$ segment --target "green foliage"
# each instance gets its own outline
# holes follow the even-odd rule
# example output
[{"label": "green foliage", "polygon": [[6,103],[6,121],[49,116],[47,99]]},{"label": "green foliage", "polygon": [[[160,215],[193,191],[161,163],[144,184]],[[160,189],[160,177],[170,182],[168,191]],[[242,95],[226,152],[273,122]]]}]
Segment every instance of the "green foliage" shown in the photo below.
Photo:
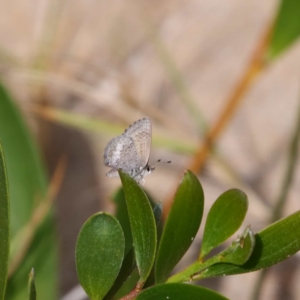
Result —
[{"label": "green foliage", "polygon": [[51,300],[56,298],[57,265],[56,248],[53,219],[51,213],[48,216],[37,228],[31,228],[32,232],[32,238],[30,241],[25,239],[24,229],[29,222],[37,205],[43,201],[46,193],[47,186],[47,182],[44,168],[41,162],[39,154],[20,113],[16,106],[14,105],[14,101],[0,83],[0,139],[5,155],[8,181],[10,194],[11,232],[11,253],[10,262],[15,262],[20,250],[23,251],[23,256],[20,262],[8,280],[6,294],[6,299],[22,300],[27,298],[27,284],[26,279],[29,271],[34,266],[38,276],[36,282],[40,289],[44,291],[43,300]]},{"label": "green foliage", "polygon": [[217,256],[219,260],[225,263],[229,263],[237,265],[241,265],[247,262],[249,259],[254,249],[255,243],[255,238],[253,232],[249,229],[251,228],[247,227],[244,232],[242,236],[233,241],[231,245]]},{"label": "green foliage", "polygon": [[123,186],[128,211],[134,247],[137,266],[140,276],[139,284],[143,285],[150,274],[154,261],[156,249],[157,238],[157,234],[155,220],[151,205],[146,195],[135,180],[121,171],[119,172]]},{"label": "green foliage", "polygon": [[236,266],[228,264],[219,264],[209,267],[206,271],[201,274],[201,278],[204,278],[227,275],[240,274],[267,268],[284,260],[293,255],[300,250],[300,211],[297,212],[281,220],[276,222],[255,235],[255,246],[252,254],[247,262],[239,266]]},{"label": "green foliage", "polygon": [[196,176],[191,171],[186,172],[176,193],[173,204],[165,225],[159,247],[156,261],[155,270],[156,283],[162,283],[167,279],[169,274],[188,249],[193,241],[198,231],[202,219],[204,203],[204,196],[202,188]]},{"label": "green foliage", "polygon": [[[121,296],[125,295],[130,292],[138,281],[139,277],[137,270],[135,269],[136,265],[134,253],[134,249],[132,243],[132,237],[130,229],[130,223],[126,205],[125,195],[124,194],[123,189],[119,189],[114,195],[113,199],[116,205],[116,216],[119,221],[124,233],[125,237],[125,252],[125,257],[121,268],[117,278],[114,284],[110,290],[104,298],[105,299],[111,299],[117,292],[117,296]],[[162,212],[162,207],[161,202],[154,206],[153,200],[148,197],[153,208],[153,212],[157,227],[158,227],[158,234],[160,234],[160,228]],[[154,282],[154,275],[152,271],[149,277],[145,284],[145,286]]]},{"label": "green foliage", "polygon": [[29,274],[28,287],[28,300],[36,300],[36,294],[35,281],[34,274],[34,270],[33,268]]},{"label": "green foliage", "polygon": [[222,194],[215,202],[211,208],[208,215],[204,231],[202,245],[200,253],[200,259],[203,259],[210,251],[218,246],[226,240],[231,236],[238,230],[242,223],[246,214],[248,206],[247,196],[241,191],[236,189],[232,189]]},{"label": "green foliage", "polygon": [[136,299],[139,300],[163,300],[167,299],[178,300],[186,299],[193,300],[203,299],[216,300],[223,300],[228,299],[223,296],[211,290],[202,287],[191,285],[176,283],[172,283],[170,284],[166,284],[158,285],[154,287],[147,289],[140,294]]},{"label": "green foliage", "polygon": [[281,0],[281,2],[276,19],[274,31],[271,40],[268,53],[269,57],[273,59],[279,56],[282,52],[286,50],[299,38],[300,34],[300,0]]},{"label": "green foliage", "polygon": [[120,270],[124,256],[125,241],[122,229],[118,221],[110,215],[102,213],[97,213],[88,219],[83,226],[79,234],[76,247],[76,265],[78,277],[81,284],[88,295],[93,300],[103,299],[112,286]]},{"label": "green foliage", "polygon": [[1,243],[0,250],[0,300],[4,299],[5,290],[6,288],[8,267],[9,251],[10,243],[9,239],[10,223],[9,198],[8,191],[8,186],[6,170],[5,163],[4,155],[1,143],[0,145],[0,239]]},{"label": "green foliage", "polygon": [[[135,281],[136,286],[127,291],[126,299],[166,299],[167,295],[171,299],[225,299],[223,296],[201,287],[183,284],[183,282],[199,280],[205,278],[249,272],[272,266],[294,254],[300,249],[300,233],[298,229],[300,225],[300,212],[273,224],[255,236],[248,225],[241,236],[237,238],[224,250],[205,260],[208,253],[230,237],[239,229],[245,216],[248,205],[247,196],[241,191],[233,189],[222,194],[215,202],[209,211],[205,226],[203,241],[199,258],[184,270],[168,278],[169,274],[189,247],[199,228],[203,214],[204,198],[202,188],[196,176],[188,170],[185,174],[178,188],[158,246],[158,252],[155,254],[156,244],[156,225],[160,219],[161,211],[160,205],[154,209],[154,214],[147,196],[139,185],[128,175],[120,171],[124,194],[118,194],[119,202],[125,195],[128,216],[119,214],[129,237],[129,222],[134,248],[128,247],[123,263],[118,260],[118,266],[110,277],[110,269],[102,273],[95,266],[100,263],[108,265],[117,260],[112,256],[117,247],[116,241],[103,257],[100,250],[90,254],[93,250],[90,244],[93,238],[93,246],[100,235],[105,235],[98,225],[94,229],[98,233],[95,237],[92,230],[86,238],[85,225],[80,233],[78,241],[87,240],[81,246],[81,251],[78,251],[78,242],[76,254],[78,274],[81,283],[88,294],[93,299],[112,299],[118,290],[135,267],[135,262],[138,267],[140,278]],[[104,284],[108,277],[115,280],[115,284],[111,279],[105,289],[107,294],[102,293],[92,296],[91,290],[99,290]],[[156,283],[144,284],[150,273],[155,259],[155,273]],[[104,238],[115,239],[113,231],[109,230],[110,234]],[[92,273],[93,280],[85,269],[96,269]],[[84,262],[88,253],[89,263]],[[78,267],[78,261],[81,261],[81,271]],[[128,217],[129,221],[124,221]]]}]

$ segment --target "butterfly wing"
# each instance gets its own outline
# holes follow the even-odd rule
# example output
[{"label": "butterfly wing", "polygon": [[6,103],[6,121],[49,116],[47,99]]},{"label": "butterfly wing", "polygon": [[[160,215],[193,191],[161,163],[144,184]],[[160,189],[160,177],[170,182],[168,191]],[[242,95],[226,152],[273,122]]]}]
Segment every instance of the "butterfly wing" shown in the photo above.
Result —
[{"label": "butterfly wing", "polygon": [[107,145],[104,151],[104,161],[105,165],[113,168],[108,176],[112,177],[116,177],[116,169],[121,169],[126,172],[139,167],[140,163],[137,157],[138,157],[136,148],[133,139],[124,135],[113,138]]},{"label": "butterfly wing", "polygon": [[130,126],[125,131],[122,136],[126,136],[132,139],[134,143],[139,159],[139,166],[143,168],[145,167],[148,162],[150,153],[152,134],[152,129],[151,122],[149,118],[144,118],[137,121]]}]

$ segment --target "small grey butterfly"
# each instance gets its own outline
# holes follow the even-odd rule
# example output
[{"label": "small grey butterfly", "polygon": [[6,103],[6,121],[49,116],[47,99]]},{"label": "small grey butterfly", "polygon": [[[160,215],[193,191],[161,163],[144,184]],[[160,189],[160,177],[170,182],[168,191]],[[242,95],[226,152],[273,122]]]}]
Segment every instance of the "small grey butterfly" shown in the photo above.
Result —
[{"label": "small grey butterfly", "polygon": [[148,162],[150,153],[152,134],[152,128],[150,118],[144,118],[135,122],[127,128],[123,134],[112,139],[107,145],[104,151],[104,162],[106,166],[113,167],[106,175],[109,177],[119,177],[118,170],[119,169],[128,174],[139,183],[144,181],[143,177],[151,173],[155,169],[147,164]]}]

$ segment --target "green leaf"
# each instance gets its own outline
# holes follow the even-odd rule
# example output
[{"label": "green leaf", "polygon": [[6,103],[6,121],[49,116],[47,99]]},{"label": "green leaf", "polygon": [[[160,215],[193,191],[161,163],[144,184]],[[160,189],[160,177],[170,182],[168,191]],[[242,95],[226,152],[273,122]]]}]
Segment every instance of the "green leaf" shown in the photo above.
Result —
[{"label": "green leaf", "polygon": [[[19,233],[29,221],[38,202],[44,199],[47,187],[47,182],[44,168],[35,144],[16,106],[4,87],[0,83],[0,139],[5,153],[7,173],[10,193],[11,227],[11,239],[14,240]],[[8,280],[6,294],[6,299],[22,300],[27,298],[27,281],[23,279],[28,277],[28,271],[34,266],[39,275],[36,280],[37,284],[44,292],[43,300],[51,300],[57,298],[56,292],[57,274],[57,252],[56,239],[54,229],[53,218],[50,213],[47,218],[38,228],[21,264]]]},{"label": "green leaf", "polygon": [[117,219],[110,215],[103,213],[97,213],[89,218],[82,227],[78,236],[76,248],[76,265],[78,278],[87,295],[93,300],[101,300],[107,294],[114,282],[120,270],[123,261],[125,244],[124,235],[121,227]]},{"label": "green leaf", "polygon": [[248,205],[247,196],[241,191],[237,189],[232,189],[225,192],[221,195],[219,197],[212,206],[208,214],[203,236],[202,246],[199,258],[200,260],[204,258],[210,251],[218,246],[226,240],[236,232],[241,225],[243,221],[247,211]]},{"label": "green leaf", "polygon": [[[116,216],[120,223],[124,232],[125,238],[125,252],[126,254],[120,271],[117,278],[114,283],[114,284],[110,290],[104,298],[106,300],[110,299],[118,292],[119,298],[124,295],[125,295],[134,288],[139,278],[136,274],[132,274],[133,270],[135,270],[136,264],[134,254],[134,250],[132,244],[132,234],[131,236],[129,217],[127,211],[125,196],[124,197],[123,189],[119,189],[115,195],[113,199],[117,206],[116,212]],[[161,203],[158,203],[153,210],[154,215],[157,226],[159,226],[162,214],[162,207]],[[155,280],[151,280],[152,271],[146,282],[145,287],[151,281],[152,285]],[[126,237],[131,241],[131,245],[128,243],[126,243]],[[131,246],[127,251],[126,245]],[[126,279],[130,276],[129,280]],[[153,205],[155,204],[151,203]]]},{"label": "green leaf", "polygon": [[153,209],[154,218],[155,218],[156,225],[158,228],[161,223],[162,213],[163,213],[162,204],[161,202],[160,202],[156,204]]},{"label": "green leaf", "polygon": [[235,240],[229,247],[220,253],[204,261],[198,260],[191,264],[184,270],[174,275],[168,279],[167,283],[182,282],[195,281],[202,278],[202,272],[207,269],[208,269],[213,265],[223,263],[225,262],[228,263],[240,265],[246,262],[250,257],[254,247],[255,243],[254,235],[248,226],[244,231],[243,235]]},{"label": "green leaf", "polygon": [[133,242],[137,266],[139,271],[140,277],[139,281],[142,286],[146,281],[151,271],[154,261],[156,251],[157,235],[155,221],[151,205],[145,193],[135,180],[128,175],[119,170],[119,172],[123,187],[129,216],[132,234],[133,238]]},{"label": "green leaf", "polygon": [[274,59],[290,46],[299,38],[300,34],[300,0],[281,0],[281,2],[275,23],[274,29],[270,43],[268,53],[269,59]]},{"label": "green leaf", "polygon": [[9,253],[10,239],[9,241],[10,223],[9,198],[8,185],[6,171],[4,155],[1,143],[0,144],[0,239],[1,243],[0,250],[0,300],[4,299],[5,292],[7,280],[8,265]]},{"label": "green leaf", "polygon": [[34,278],[35,274],[34,273],[34,269],[32,269],[29,275],[28,288],[28,300],[36,300],[36,292]]},{"label": "green leaf", "polygon": [[249,227],[246,227],[242,236],[238,238],[226,249],[216,256],[218,256],[219,257],[219,261],[230,263],[238,265],[241,265],[248,261],[253,251],[255,244],[255,238],[253,233]]},{"label": "green leaf", "polygon": [[[134,254],[134,250],[132,247],[128,252],[124,259],[119,273],[114,283],[107,294],[106,295],[103,299],[106,300],[112,299],[112,298],[118,291],[126,281],[136,266]],[[134,282],[132,288],[137,283],[135,282]]]},{"label": "green leaf", "polygon": [[121,226],[125,237],[125,254],[129,252],[131,249],[133,244],[131,231],[129,218],[126,203],[125,197],[124,193],[123,188],[121,188],[117,190],[117,191],[113,196],[113,202],[115,203],[116,207],[115,217],[117,218],[120,223]]},{"label": "green leaf", "polygon": [[194,300],[223,300],[228,299],[223,296],[211,290],[199,286],[177,283],[171,283],[169,284],[161,284],[145,290],[139,294],[136,300],[164,300],[168,299],[173,300],[181,300],[185,299]]},{"label": "green leaf", "polygon": [[161,283],[165,281],[172,270],[188,249],[193,241],[196,235],[200,225],[203,213],[204,199],[203,191],[200,183],[197,177],[192,172],[187,171],[184,176],[176,193],[173,204],[164,227],[158,251],[155,270],[156,283]]},{"label": "green leaf", "polygon": [[255,246],[252,254],[249,260],[243,266],[237,266],[229,264],[217,264],[211,266],[200,275],[200,278],[239,274],[250,272],[266,268],[276,264],[288,258],[300,250],[300,211],[299,211],[271,225],[259,233],[255,235]]},{"label": "green leaf", "polygon": [[[116,207],[115,217],[117,218],[121,225],[124,233],[125,239],[125,253],[126,253],[130,250],[131,250],[133,244],[129,218],[127,208],[126,201],[124,193],[123,188],[121,188],[117,190],[117,191],[113,196],[113,202],[115,203]],[[155,219],[157,227],[159,227],[162,215],[162,204],[160,203],[156,204],[149,194],[145,193],[150,201],[151,207],[153,208],[153,212]]]}]

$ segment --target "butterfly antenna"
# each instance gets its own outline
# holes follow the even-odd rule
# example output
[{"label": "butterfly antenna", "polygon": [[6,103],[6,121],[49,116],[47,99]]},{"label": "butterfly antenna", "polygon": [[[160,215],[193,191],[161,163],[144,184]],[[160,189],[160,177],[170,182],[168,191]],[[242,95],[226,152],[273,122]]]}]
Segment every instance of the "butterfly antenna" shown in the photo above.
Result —
[{"label": "butterfly antenna", "polygon": [[[171,161],[161,161],[161,159],[159,159],[155,162],[158,163],[171,163]],[[148,166],[150,167],[152,171],[155,170],[155,163],[152,164]]]},{"label": "butterfly antenna", "polygon": [[171,161],[161,161],[161,159],[157,160],[158,163],[171,163]]}]

